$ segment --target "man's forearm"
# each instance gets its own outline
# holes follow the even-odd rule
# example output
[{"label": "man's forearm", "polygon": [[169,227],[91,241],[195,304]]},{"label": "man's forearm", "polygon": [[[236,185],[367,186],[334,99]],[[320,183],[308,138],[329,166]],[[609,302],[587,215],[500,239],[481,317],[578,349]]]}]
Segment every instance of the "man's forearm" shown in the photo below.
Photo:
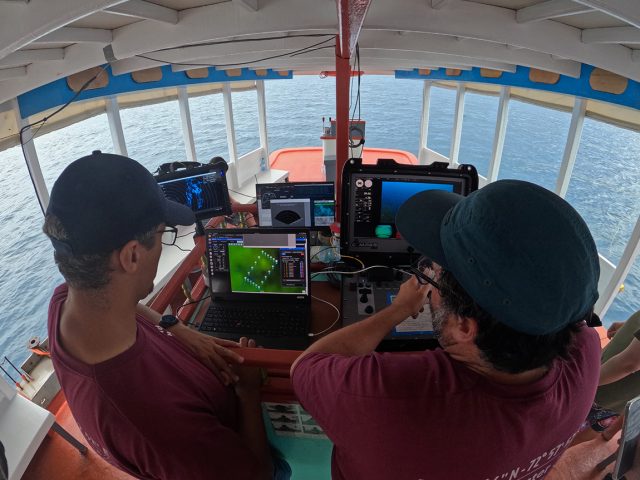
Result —
[{"label": "man's forearm", "polygon": [[412,314],[408,310],[392,305],[364,320],[336,331],[318,340],[308,347],[296,361],[293,366],[303,357],[310,353],[333,353],[348,356],[364,355],[372,352],[389,332],[395,326]]},{"label": "man's forearm", "polygon": [[604,385],[612,383],[621,379],[639,370],[640,370],[640,341],[634,338],[626,348],[611,358],[601,366],[599,385]]}]

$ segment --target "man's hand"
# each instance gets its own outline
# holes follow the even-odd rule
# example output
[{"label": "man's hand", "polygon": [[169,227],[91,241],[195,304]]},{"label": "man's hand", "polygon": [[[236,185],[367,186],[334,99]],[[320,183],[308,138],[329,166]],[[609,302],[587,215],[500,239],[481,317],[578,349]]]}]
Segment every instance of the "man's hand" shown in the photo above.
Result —
[{"label": "man's hand", "polygon": [[212,337],[198,332],[186,326],[181,321],[177,324],[169,329],[170,333],[176,337],[206,366],[226,385],[238,382],[239,378],[229,364],[241,364],[245,359],[231,349],[241,346],[238,342]]},{"label": "man's hand", "polygon": [[614,322],[609,328],[607,331],[607,335],[608,339],[612,339],[618,331],[625,323],[626,322]]},{"label": "man's hand", "polygon": [[[235,367],[234,370],[236,373],[238,380],[234,386],[235,391],[238,397],[242,400],[256,400],[259,404],[260,398],[260,388],[262,385],[263,378],[261,369],[257,367]],[[242,337],[239,342],[240,347],[256,348],[256,342],[252,339]]]},{"label": "man's hand", "polygon": [[393,301],[392,306],[402,312],[407,313],[401,318],[403,320],[410,316],[416,317],[424,310],[424,306],[427,300],[431,285],[421,285],[418,281],[415,276],[411,276],[407,281],[403,282],[396,297]]},{"label": "man's hand", "polygon": [[601,434],[604,439],[608,441],[614,437],[617,432],[621,430],[624,422],[624,416],[620,415],[616,420],[609,425]]}]

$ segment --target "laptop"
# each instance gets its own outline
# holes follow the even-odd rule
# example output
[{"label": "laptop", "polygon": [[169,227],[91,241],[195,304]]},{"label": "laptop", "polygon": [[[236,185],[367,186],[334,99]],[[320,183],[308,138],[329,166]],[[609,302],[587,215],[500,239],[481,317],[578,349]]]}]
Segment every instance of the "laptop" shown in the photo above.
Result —
[{"label": "laptop", "polygon": [[309,343],[310,308],[311,304],[309,266],[309,231],[305,229],[289,229],[254,228],[250,229],[206,229],[206,253],[211,299],[211,304],[199,328],[201,332],[221,338],[236,340],[243,336],[255,339],[258,345],[268,348],[291,349],[305,349]]}]

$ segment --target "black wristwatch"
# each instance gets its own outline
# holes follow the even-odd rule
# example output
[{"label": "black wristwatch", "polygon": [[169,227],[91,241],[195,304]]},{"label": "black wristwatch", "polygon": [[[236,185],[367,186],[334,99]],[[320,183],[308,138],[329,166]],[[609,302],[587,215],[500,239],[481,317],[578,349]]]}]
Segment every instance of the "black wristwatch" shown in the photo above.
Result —
[{"label": "black wristwatch", "polygon": [[163,315],[159,323],[159,326],[166,330],[177,324],[179,321],[177,317],[173,315]]}]

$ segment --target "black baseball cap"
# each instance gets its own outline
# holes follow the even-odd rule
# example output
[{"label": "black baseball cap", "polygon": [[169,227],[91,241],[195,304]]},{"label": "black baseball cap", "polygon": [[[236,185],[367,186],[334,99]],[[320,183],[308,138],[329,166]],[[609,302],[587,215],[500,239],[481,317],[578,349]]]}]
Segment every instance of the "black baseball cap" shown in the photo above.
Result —
[{"label": "black baseball cap", "polygon": [[596,245],[586,224],[574,208],[561,197],[538,185],[518,180],[501,180],[490,184],[466,197],[454,193],[435,190],[421,192],[411,197],[397,211],[396,224],[399,232],[410,245],[451,272],[464,289],[481,307],[498,321],[520,332],[535,335],[555,333],[571,323],[584,319],[592,309],[598,297],[599,261]]},{"label": "black baseball cap", "polygon": [[47,213],[58,218],[67,234],[67,238],[63,240],[51,239],[56,251],[61,254],[74,255],[105,253],[118,249],[137,235],[145,233],[162,223],[172,226],[193,224],[195,220],[193,211],[186,206],[167,200],[151,173],[136,161],[124,156],[103,153],[98,150],[89,155],[78,159],[65,168],[52,187]]}]

